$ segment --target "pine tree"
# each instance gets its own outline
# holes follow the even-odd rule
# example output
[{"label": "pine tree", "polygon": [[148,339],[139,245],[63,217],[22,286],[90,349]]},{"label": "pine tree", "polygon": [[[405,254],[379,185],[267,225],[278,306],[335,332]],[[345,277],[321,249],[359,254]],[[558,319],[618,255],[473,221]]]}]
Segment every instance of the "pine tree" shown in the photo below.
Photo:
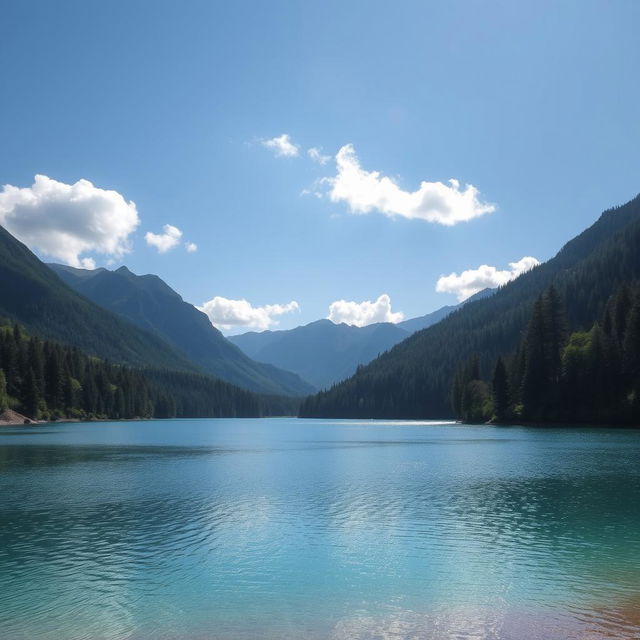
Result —
[{"label": "pine tree", "polygon": [[7,381],[7,391],[9,395],[18,396],[19,394],[21,382],[19,363],[18,349],[12,332],[4,331],[2,334],[2,348],[1,353],[2,365]]},{"label": "pine tree", "polygon": [[62,408],[64,403],[64,376],[61,359],[61,355],[59,349],[55,348],[48,348],[48,353],[46,358],[45,373],[46,380],[45,381],[45,399],[49,408],[53,410],[58,410]]},{"label": "pine tree", "polygon": [[561,373],[561,366],[562,350],[566,342],[567,324],[563,306],[557,291],[552,284],[542,299],[542,310],[544,321],[544,342],[546,375],[549,382],[553,385],[557,384]]},{"label": "pine tree", "polygon": [[25,414],[30,418],[36,420],[40,418],[41,393],[37,381],[36,374],[31,366],[26,378],[23,398],[22,403]]},{"label": "pine tree", "polygon": [[524,415],[530,419],[539,417],[545,404],[545,399],[548,388],[548,382],[545,364],[545,326],[543,312],[542,300],[539,298],[534,305],[532,315],[527,329],[524,347],[525,357],[525,366],[522,389],[522,399],[524,407]]},{"label": "pine tree", "polygon": [[507,417],[509,408],[509,388],[506,368],[503,359],[499,357],[495,366],[492,383],[493,398],[494,412],[497,419],[501,421]]},{"label": "pine tree", "polygon": [[6,377],[3,369],[0,369],[0,411],[5,411],[8,407],[8,399],[7,390]]},{"label": "pine tree", "polygon": [[636,295],[632,306],[629,313],[623,340],[623,367],[628,381],[640,380],[640,295]]},{"label": "pine tree", "polygon": [[612,334],[620,348],[623,342],[627,324],[632,305],[632,293],[630,287],[625,283],[620,288],[616,295],[613,298],[613,303],[609,312],[612,322]]}]

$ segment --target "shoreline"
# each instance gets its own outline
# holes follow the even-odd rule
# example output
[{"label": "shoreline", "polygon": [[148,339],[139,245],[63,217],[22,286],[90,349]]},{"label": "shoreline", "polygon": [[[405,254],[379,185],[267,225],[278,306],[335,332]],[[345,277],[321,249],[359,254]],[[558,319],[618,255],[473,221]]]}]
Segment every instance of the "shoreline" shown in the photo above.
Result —
[{"label": "shoreline", "polygon": [[[236,419],[256,419],[285,418],[308,419],[297,416],[266,416],[246,417],[228,416],[224,417],[218,416],[205,416],[162,418],[145,418],[141,417],[125,418],[89,418],[85,419],[73,417],[63,418],[52,420],[35,420],[11,410],[0,413],[0,417],[11,411],[12,416],[11,420],[0,420],[0,429],[12,427],[30,427],[51,424],[76,423],[132,422],[148,421],[179,420]],[[503,422],[496,421],[478,422],[467,422],[459,420],[446,420],[447,424],[451,426],[461,426],[514,427],[527,427],[541,429],[561,428],[566,429],[583,428],[632,429],[640,429],[639,424],[591,423],[550,422],[523,421]],[[416,419],[368,418],[364,420],[374,422],[378,421],[385,422],[399,421],[404,422],[424,422],[424,420]],[[357,421],[364,419],[358,418],[331,418],[336,420]],[[328,418],[320,418],[321,421]]]},{"label": "shoreline", "polygon": [[0,420],[0,429],[12,427],[23,427],[25,428],[50,424],[77,423],[134,422],[144,422],[174,420],[228,420],[232,419],[245,420],[262,420],[286,418],[299,418],[295,415],[285,416],[253,416],[249,417],[237,416],[194,416],[190,417],[158,418],[154,417],[148,418],[139,417],[129,418],[95,418],[91,419],[71,418],[64,418],[53,420],[33,420],[24,416],[25,421],[12,421]]}]

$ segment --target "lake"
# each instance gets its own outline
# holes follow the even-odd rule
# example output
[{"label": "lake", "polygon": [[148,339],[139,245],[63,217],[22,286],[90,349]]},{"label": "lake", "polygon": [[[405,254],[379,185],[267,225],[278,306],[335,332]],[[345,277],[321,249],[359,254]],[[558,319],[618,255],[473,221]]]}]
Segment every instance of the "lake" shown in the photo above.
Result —
[{"label": "lake", "polygon": [[218,419],[64,424],[0,429],[0,639],[129,639],[133,640],[352,639],[587,640],[640,638],[640,431],[587,428],[488,427],[426,422],[340,421],[281,419]]}]

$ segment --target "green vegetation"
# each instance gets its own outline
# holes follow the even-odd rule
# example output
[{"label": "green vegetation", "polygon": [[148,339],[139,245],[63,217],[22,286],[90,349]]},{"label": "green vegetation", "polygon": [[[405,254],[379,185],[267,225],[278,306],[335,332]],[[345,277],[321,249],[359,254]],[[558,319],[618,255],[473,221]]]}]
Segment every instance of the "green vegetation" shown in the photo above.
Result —
[{"label": "green vegetation", "polygon": [[[489,298],[469,303],[437,324],[415,334],[356,372],[351,378],[305,400],[299,414],[307,417],[434,418],[452,417],[462,414],[456,404],[463,401],[460,396],[452,403],[452,387],[461,370],[461,363],[468,363],[476,353],[478,362],[472,365],[473,380],[484,381],[467,389],[465,403],[476,418],[481,420],[491,402],[493,380],[498,357],[517,352],[529,324],[533,336],[519,351],[527,350],[530,356],[528,362],[523,353],[509,360],[509,369],[520,367],[518,375],[523,376],[522,401],[528,400],[531,407],[544,403],[544,390],[537,386],[539,359],[533,355],[541,343],[533,339],[534,333],[544,340],[546,364],[556,394],[563,348],[566,343],[563,326],[570,327],[575,332],[591,332],[595,322],[603,318],[610,296],[624,284],[640,279],[640,196],[621,207],[605,212],[595,224],[567,244],[554,258],[530,271],[502,288]],[[542,335],[550,328],[540,325],[542,313],[551,314],[557,335]],[[555,302],[540,300],[541,295],[552,287]],[[554,305],[560,301],[564,302],[562,314]],[[498,373],[495,383],[499,388],[503,384]],[[603,412],[596,420],[605,420]],[[552,307],[542,310],[543,303]]]},{"label": "green vegetation", "polygon": [[121,419],[131,418],[212,417],[255,417],[265,415],[293,414],[297,408],[294,399],[260,396],[216,379],[193,373],[157,369],[139,370],[107,362],[85,354],[75,347],[66,347],[54,342],[27,335],[18,325],[0,327],[0,409],[11,407],[33,419],[52,419],[67,418],[90,419],[104,418]]},{"label": "green vegetation", "polygon": [[9,404],[9,398],[7,393],[7,389],[6,378],[4,371],[0,369],[0,412],[4,411],[8,408]]},{"label": "green vegetation", "polygon": [[640,288],[624,284],[610,297],[601,319],[587,331],[567,332],[563,304],[553,287],[536,301],[524,338],[515,351],[504,359],[500,357],[496,364],[493,377],[493,392],[491,398],[486,397],[484,405],[474,402],[472,391],[477,385],[484,385],[477,367],[477,359],[473,359],[458,371],[452,390],[452,398],[456,415],[463,420],[477,422],[492,419],[498,422],[508,421],[640,424]]}]

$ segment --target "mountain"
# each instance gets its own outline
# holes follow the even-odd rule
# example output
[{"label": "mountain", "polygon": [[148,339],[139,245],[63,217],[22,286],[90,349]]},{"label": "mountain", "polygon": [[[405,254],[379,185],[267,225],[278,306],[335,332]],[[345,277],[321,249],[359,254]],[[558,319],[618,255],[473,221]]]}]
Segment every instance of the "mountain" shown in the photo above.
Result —
[{"label": "mountain", "polygon": [[456,309],[457,305],[447,305],[439,309],[426,315],[414,318],[408,319],[397,324],[398,327],[404,329],[407,333],[409,335],[415,332],[428,327],[438,322],[446,317]]},{"label": "mountain", "polygon": [[235,344],[252,357],[295,372],[319,388],[324,388],[354,373],[359,364],[367,362],[407,337],[409,332],[390,323],[381,323],[360,327],[344,324],[335,324],[326,318],[290,330],[276,331],[252,332],[228,338]]},{"label": "mountain", "polygon": [[0,226],[0,318],[21,324],[33,335],[51,339],[80,348],[85,352],[111,361],[141,367],[154,367],[196,372],[198,368],[160,338],[135,326],[83,297],[66,285],[24,245]]},{"label": "mountain", "polygon": [[353,376],[330,390],[307,399],[300,411],[301,416],[352,417],[438,418],[453,416],[449,395],[455,371],[475,353],[479,356],[480,375],[486,380],[498,356],[511,352],[518,346],[531,314],[535,302],[552,284],[565,304],[568,324],[573,331],[590,328],[602,315],[609,298],[620,285],[640,278],[640,195],[627,204],[607,211],[589,228],[565,245],[556,256],[501,288],[491,297],[470,302],[437,324],[416,333],[361,369]]},{"label": "mountain", "polygon": [[301,396],[314,392],[315,388],[290,371],[284,371],[272,365],[254,361],[228,340],[213,326],[206,315],[184,300],[160,278],[154,275],[136,275],[124,266],[114,271],[104,269],[86,270],[50,263],[50,268],[70,287],[96,304],[114,313],[163,340],[203,371],[231,383],[256,392],[267,394]]},{"label": "mountain", "polygon": [[[290,330],[252,332],[230,337],[229,340],[242,349],[249,357],[293,371],[319,388],[327,388],[353,374],[359,365],[365,364],[408,337],[415,331],[435,324],[457,309],[461,305],[444,307],[424,316],[407,320],[396,324],[378,323],[362,327],[344,324],[336,324],[325,318]],[[471,297],[469,301],[490,295],[494,290],[487,289]]]},{"label": "mountain", "polygon": [[448,305],[443,307],[423,316],[410,319],[401,322],[396,325],[411,334],[417,331],[430,327],[443,319],[462,306],[472,302],[478,300],[491,296],[495,293],[495,289],[485,288],[465,300],[457,305]]}]

